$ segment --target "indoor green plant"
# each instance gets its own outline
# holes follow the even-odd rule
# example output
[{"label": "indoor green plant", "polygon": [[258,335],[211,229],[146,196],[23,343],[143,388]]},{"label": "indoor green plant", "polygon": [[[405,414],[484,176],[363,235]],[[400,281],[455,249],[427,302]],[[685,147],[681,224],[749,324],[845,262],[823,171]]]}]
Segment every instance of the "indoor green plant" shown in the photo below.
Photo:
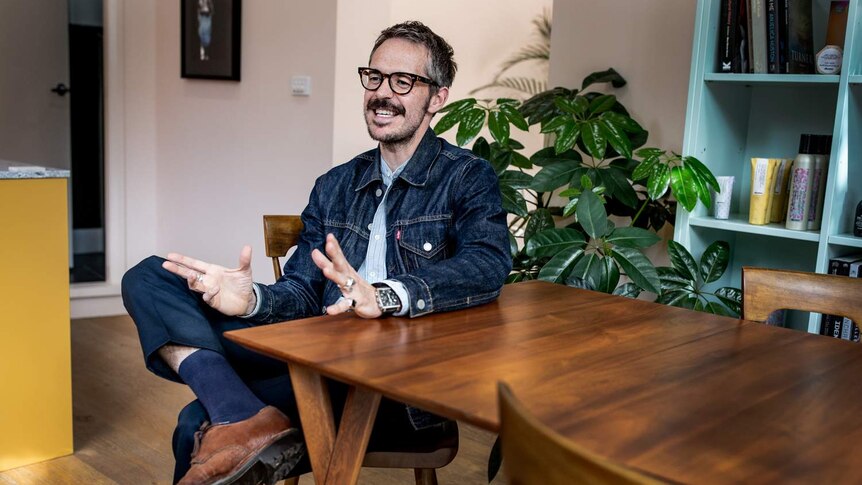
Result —
[{"label": "indoor green plant", "polygon": [[[556,88],[544,91],[524,101],[502,98],[494,100],[462,99],[449,104],[434,129],[439,134],[457,126],[456,143],[462,146],[472,142],[472,151],[490,162],[498,174],[504,208],[511,214],[510,235],[513,269],[508,282],[539,279],[634,297],[643,290],[654,292],[663,303],[688,304],[689,298],[661,300],[665,270],[660,273],[642,251],[660,240],[655,232],[673,219],[677,202],[690,212],[699,202],[710,205],[710,189],[719,190],[717,181],[708,168],[696,158],[645,146],[648,134],[629,114],[615,96],[587,89],[602,83],[618,89],[627,82],[613,69],[588,75],[579,89]],[[522,153],[524,146],[511,135],[515,129],[525,131],[539,123],[542,133],[553,134],[553,144],[529,156]],[[628,224],[618,227],[608,215],[628,218]],[[492,139],[477,136],[486,124]],[[718,307],[702,304],[697,309],[713,312]],[[620,285],[622,274],[631,281]]]}]

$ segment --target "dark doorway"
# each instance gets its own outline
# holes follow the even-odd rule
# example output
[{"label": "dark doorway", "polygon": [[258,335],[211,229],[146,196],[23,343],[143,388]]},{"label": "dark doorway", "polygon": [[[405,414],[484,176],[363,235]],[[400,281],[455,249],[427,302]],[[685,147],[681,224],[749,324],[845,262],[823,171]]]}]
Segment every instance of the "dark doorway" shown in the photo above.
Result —
[{"label": "dark doorway", "polygon": [[102,9],[101,0],[70,0],[69,50],[71,150],[71,191],[73,264],[70,270],[70,282],[83,282],[106,281],[105,255],[105,176],[104,172],[103,31],[101,16]]}]

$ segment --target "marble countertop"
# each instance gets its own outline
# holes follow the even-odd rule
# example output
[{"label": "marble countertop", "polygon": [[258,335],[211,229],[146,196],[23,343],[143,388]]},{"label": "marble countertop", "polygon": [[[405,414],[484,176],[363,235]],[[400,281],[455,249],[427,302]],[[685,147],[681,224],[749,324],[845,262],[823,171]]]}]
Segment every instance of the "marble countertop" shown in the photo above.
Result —
[{"label": "marble countertop", "polygon": [[5,179],[30,179],[53,178],[68,178],[70,175],[70,171],[65,169],[59,169],[42,166],[36,166],[28,163],[0,160],[0,180]]}]

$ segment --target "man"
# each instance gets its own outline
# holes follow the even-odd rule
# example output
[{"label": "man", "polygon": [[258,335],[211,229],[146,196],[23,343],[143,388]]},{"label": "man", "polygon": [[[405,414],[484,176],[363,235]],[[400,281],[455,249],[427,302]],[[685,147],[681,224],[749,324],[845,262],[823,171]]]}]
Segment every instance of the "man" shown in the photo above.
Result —
[{"label": "man", "polygon": [[[276,408],[289,409],[293,400],[289,384],[284,383],[285,366],[241,348],[221,337],[222,331],[303,317],[350,312],[361,318],[376,318],[391,314],[416,317],[433,312],[459,309],[495,300],[511,267],[506,221],[494,171],[487,162],[437,137],[429,127],[433,117],[445,104],[456,68],[451,47],[423,24],[409,21],[384,30],[374,45],[368,67],[358,68],[364,90],[364,114],[369,134],[380,145],[318,178],[302,217],[304,229],[294,255],[286,262],[284,276],[272,286],[252,283],[250,246],[241,251],[239,268],[231,269],[172,253],[164,260],[153,256],[130,270],[123,279],[123,301],[137,324],[147,367],[159,376],[188,384],[198,398],[197,405],[209,420],[196,435],[191,467],[186,473],[181,443],[189,441],[191,432],[182,412],[175,437],[177,476],[183,484],[231,483],[241,477],[273,443],[293,445],[298,439],[292,420]],[[402,405],[383,407],[378,422],[404,417],[416,430],[440,423],[436,416]],[[282,382],[274,392],[271,377]]]}]

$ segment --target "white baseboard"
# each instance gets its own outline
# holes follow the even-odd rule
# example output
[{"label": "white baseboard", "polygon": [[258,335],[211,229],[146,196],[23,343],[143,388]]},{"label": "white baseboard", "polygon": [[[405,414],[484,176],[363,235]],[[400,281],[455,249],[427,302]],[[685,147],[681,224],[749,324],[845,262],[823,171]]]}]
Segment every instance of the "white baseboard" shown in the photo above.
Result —
[{"label": "white baseboard", "polygon": [[122,315],[127,313],[123,305],[119,285],[104,283],[77,283],[70,286],[70,308],[71,318],[89,318]]}]

